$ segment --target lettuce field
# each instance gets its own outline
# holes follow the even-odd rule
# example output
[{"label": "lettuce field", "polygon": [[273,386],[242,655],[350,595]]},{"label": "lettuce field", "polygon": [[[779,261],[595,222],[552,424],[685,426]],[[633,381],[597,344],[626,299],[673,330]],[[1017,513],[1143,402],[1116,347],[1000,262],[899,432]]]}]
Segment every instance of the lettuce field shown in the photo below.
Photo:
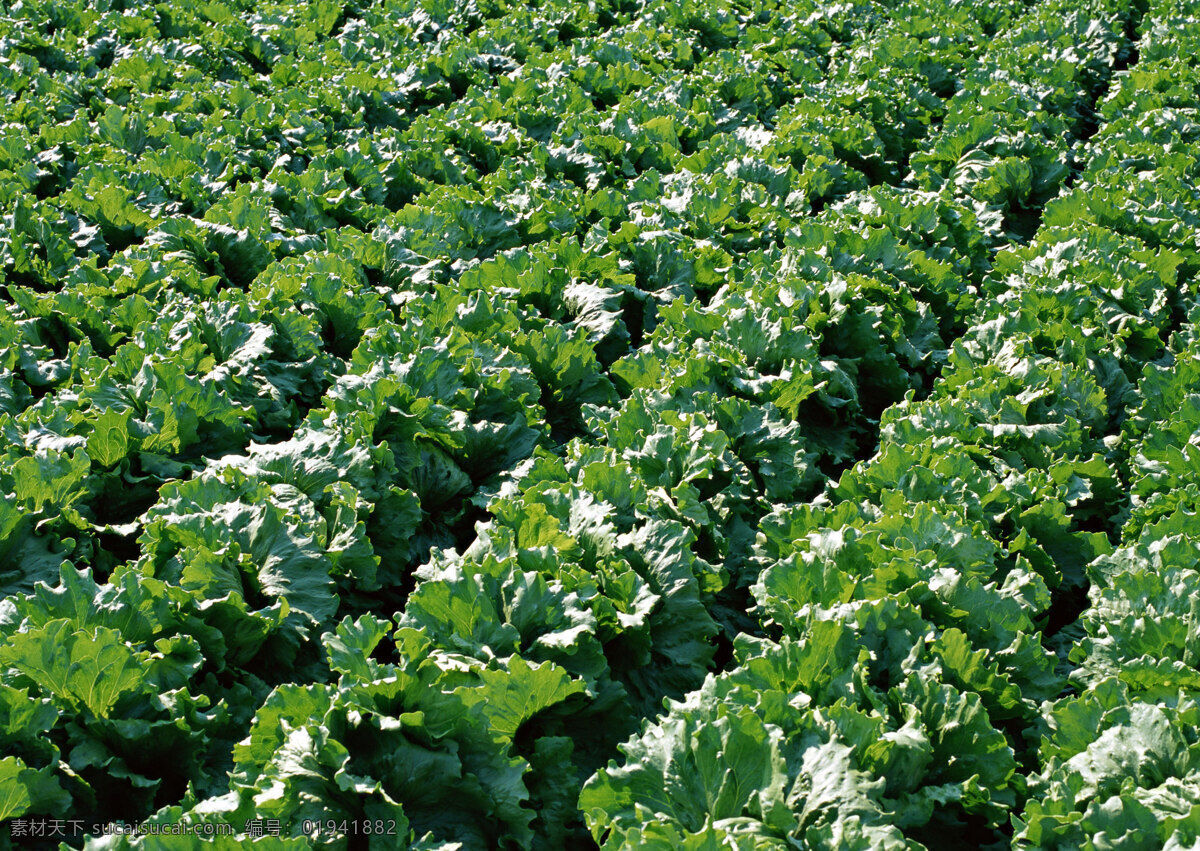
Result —
[{"label": "lettuce field", "polygon": [[1200,851],[1200,5],[1186,0],[376,0],[129,2],[122,0],[0,0],[0,848],[173,849],[683,849]]}]

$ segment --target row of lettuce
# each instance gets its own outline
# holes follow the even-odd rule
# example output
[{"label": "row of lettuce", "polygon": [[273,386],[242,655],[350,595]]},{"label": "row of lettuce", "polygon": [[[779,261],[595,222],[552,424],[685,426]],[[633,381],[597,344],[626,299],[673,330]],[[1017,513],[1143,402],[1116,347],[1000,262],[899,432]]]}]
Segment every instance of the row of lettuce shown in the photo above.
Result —
[{"label": "row of lettuce", "polygon": [[[1194,521],[1200,477],[1195,455],[1197,329],[1196,274],[1200,267],[1200,202],[1195,191],[1200,170],[1200,129],[1194,121],[1200,94],[1190,63],[1200,42],[1200,21],[1188,3],[1166,2],[1145,34],[1140,65],[1106,105],[1114,119],[1103,144],[1107,156],[1094,159],[1084,188],[1073,205],[1066,199],[1061,209],[1061,222],[1082,220],[1117,232],[1178,265],[1176,286],[1143,293],[1142,322],[1167,341],[1162,299],[1183,316],[1163,358],[1143,367],[1127,403],[1128,418],[1122,425],[1115,460],[1130,498],[1121,515],[1120,547],[1088,564],[1089,606],[1079,619],[1080,642],[1070,653],[1071,681],[1078,694],[1051,707],[1031,799],[1018,825],[1018,847],[1099,847],[1104,840],[1136,847],[1186,848],[1200,842],[1200,747],[1197,740],[1196,661],[1194,649],[1197,535]],[[1115,349],[1130,347],[1136,320],[1096,310],[1110,329]],[[1130,276],[1105,293],[1130,312]]]},{"label": "row of lettuce", "polygon": [[[1050,0],[966,8],[955,3],[538,5],[208,5],[153,15],[54,3],[41,35],[27,27],[3,84],[24,94],[8,107],[23,131],[0,154],[9,238],[0,248],[8,279],[0,373],[0,553],[11,566],[0,611],[1,818],[49,813],[195,823],[279,819],[294,846],[354,847],[344,825],[391,820],[414,847],[586,847],[588,834],[607,847],[934,847],[953,829],[972,847],[1006,843],[1012,814],[1019,844],[1072,847],[1101,831],[1167,837],[1187,814],[1191,704],[1167,694],[1189,682],[1186,545],[1190,336],[1180,334],[1172,363],[1156,362],[1172,329],[1185,322],[1197,258],[1187,8]],[[1128,517],[1124,549],[1112,550],[1112,516]],[[1146,625],[1147,604],[1175,631]],[[153,844],[110,837],[88,847]],[[305,837],[305,819],[333,827]],[[1129,765],[1143,784],[1120,786]]]},{"label": "row of lettuce", "polygon": [[754,591],[761,616],[778,629],[778,640],[740,640],[735,670],[713,677],[622,749],[625,757],[590,780],[581,800],[595,835],[609,847],[785,847],[792,837],[812,847],[879,848],[945,847],[947,835],[970,847],[1008,846],[1023,848],[1192,848],[1200,838],[1200,786],[1194,646],[1196,571],[1196,284],[1200,241],[1195,74],[1189,67],[1200,26],[1187,4],[1165,2],[1148,8],[1137,68],[1117,79],[1098,107],[1103,120],[1072,187],[1050,203],[1032,243],[998,255],[969,332],[956,342],[931,397],[897,404],[884,414],[878,455],[843,475],[821,500],[779,511],[764,521],[756,549],[764,567]]}]

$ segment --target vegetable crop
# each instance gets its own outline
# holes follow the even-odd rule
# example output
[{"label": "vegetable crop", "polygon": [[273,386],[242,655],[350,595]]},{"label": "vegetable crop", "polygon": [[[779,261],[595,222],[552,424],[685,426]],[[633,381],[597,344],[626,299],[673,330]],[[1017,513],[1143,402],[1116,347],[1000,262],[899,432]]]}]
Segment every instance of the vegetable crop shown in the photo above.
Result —
[{"label": "vegetable crop", "polygon": [[[121,0],[0,0],[0,741],[0,846],[109,849],[218,847],[424,849],[1200,849],[1200,140],[1200,15],[1185,0],[862,0],[632,0],[126,3]],[[48,819],[69,823],[63,836],[30,834]],[[105,834],[110,822],[141,825],[141,834]]]}]

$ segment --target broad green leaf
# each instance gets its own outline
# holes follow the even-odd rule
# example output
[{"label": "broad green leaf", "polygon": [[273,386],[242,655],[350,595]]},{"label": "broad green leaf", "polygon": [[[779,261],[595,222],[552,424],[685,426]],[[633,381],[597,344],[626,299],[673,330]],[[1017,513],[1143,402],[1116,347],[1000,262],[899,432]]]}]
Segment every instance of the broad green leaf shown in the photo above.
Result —
[{"label": "broad green leaf", "polygon": [[108,409],[96,420],[92,434],[88,437],[87,446],[88,454],[103,467],[111,467],[127,455],[130,445],[129,425],[132,415],[132,411],[119,412],[114,409]]},{"label": "broad green leaf", "polygon": [[0,649],[0,658],[22,672],[68,708],[84,708],[103,719],[122,696],[143,688],[144,666],[150,654],[132,650],[116,631],[104,627],[75,631],[67,620],[54,620],[37,629],[13,635]]},{"label": "broad green leaf", "polygon": [[28,808],[32,802],[28,791],[21,779],[21,775],[27,770],[23,761],[15,756],[8,756],[0,760],[0,821],[22,815]]}]

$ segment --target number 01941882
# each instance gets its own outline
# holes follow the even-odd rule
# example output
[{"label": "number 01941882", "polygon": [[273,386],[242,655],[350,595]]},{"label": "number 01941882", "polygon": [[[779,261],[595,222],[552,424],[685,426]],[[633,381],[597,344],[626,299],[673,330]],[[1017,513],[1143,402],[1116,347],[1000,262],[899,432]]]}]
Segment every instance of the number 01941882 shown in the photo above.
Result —
[{"label": "number 01941882", "polygon": [[331,837],[353,835],[397,835],[397,821],[389,819],[374,819],[348,820],[324,819],[322,820],[303,820],[302,825],[303,834],[311,836]]}]

